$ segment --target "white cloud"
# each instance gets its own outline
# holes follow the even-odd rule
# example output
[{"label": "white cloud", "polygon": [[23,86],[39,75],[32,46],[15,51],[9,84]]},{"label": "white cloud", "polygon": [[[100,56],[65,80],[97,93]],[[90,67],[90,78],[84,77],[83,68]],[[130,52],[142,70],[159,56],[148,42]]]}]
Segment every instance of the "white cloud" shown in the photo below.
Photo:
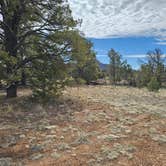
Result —
[{"label": "white cloud", "polygon": [[69,0],[70,5],[73,12],[73,16],[77,19],[79,18],[83,20],[82,26],[81,26],[80,30],[83,31],[86,37],[101,38],[115,37],[138,36],[154,36],[161,39],[161,38],[166,37],[166,21],[165,17],[166,9],[166,0]]},{"label": "white cloud", "polygon": [[145,54],[137,54],[135,55],[125,55],[124,58],[144,58],[148,56]]},{"label": "white cloud", "polygon": [[108,54],[108,50],[100,49],[95,49],[95,52],[97,52],[97,54],[102,55]]},{"label": "white cloud", "polygon": [[[125,55],[123,56],[124,60],[126,58],[144,58],[148,56],[145,54],[133,54],[131,55]],[[104,57],[108,57],[108,55],[106,54],[97,54],[97,57],[100,58]]]},{"label": "white cloud", "polygon": [[[132,54],[134,55],[125,55],[124,58],[146,58],[147,56],[147,54],[134,54],[136,55]],[[160,57],[165,58],[166,58],[166,55],[163,55]]]},{"label": "white cloud", "polygon": [[108,57],[108,55],[106,54],[97,54],[97,57]]},{"label": "white cloud", "polygon": [[166,45],[166,41],[162,41],[160,42],[156,42],[157,45]]}]

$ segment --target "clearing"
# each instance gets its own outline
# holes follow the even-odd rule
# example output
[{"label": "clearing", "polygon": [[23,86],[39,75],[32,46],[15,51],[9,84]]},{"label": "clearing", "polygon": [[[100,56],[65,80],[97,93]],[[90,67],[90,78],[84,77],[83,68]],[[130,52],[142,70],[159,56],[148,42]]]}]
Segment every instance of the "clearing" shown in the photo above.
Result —
[{"label": "clearing", "polygon": [[29,90],[21,90],[19,98],[6,101],[1,96],[0,109],[0,166],[85,166],[165,166],[166,160],[166,90],[162,90],[158,93],[149,92],[145,89],[141,89],[124,87],[102,86],[84,86],[82,87],[75,87],[66,89],[62,98],[55,103],[45,106],[31,102],[24,96],[29,94]]}]

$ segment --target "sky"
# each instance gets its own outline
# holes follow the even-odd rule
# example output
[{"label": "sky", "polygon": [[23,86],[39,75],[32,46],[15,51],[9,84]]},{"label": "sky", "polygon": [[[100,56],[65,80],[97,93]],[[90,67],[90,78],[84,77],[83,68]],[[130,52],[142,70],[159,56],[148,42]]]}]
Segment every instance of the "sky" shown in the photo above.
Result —
[{"label": "sky", "polygon": [[121,54],[124,59],[127,59],[130,64],[135,68],[139,68],[140,64],[140,59],[144,59],[148,51],[156,48],[160,48],[165,55],[166,51],[166,21],[165,17],[166,9],[166,0],[69,0],[69,2],[72,12],[74,19],[82,19],[82,23],[81,26],[78,26],[79,30],[84,33],[86,37],[92,41],[94,45],[94,49],[97,53],[97,59],[104,63],[109,63],[109,60],[107,56],[109,49],[113,48]]}]

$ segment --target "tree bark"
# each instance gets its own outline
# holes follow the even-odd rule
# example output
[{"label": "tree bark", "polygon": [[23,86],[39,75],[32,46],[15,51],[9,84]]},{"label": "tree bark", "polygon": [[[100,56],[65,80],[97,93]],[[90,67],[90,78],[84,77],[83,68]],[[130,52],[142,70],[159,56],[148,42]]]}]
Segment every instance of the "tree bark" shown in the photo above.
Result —
[{"label": "tree bark", "polygon": [[[8,8],[8,6],[4,6],[4,10],[2,14],[3,18],[3,22],[4,38],[4,42],[5,50],[9,55],[9,57],[17,57],[17,53],[18,49],[17,50],[18,39],[17,37],[19,24],[20,20],[19,9],[18,10],[14,10],[13,15],[9,15],[12,13],[8,13],[6,9]],[[6,90],[7,98],[17,97],[17,83],[14,82],[10,84]],[[7,74],[9,74],[10,75],[13,71],[13,64],[11,63],[10,65],[10,62],[7,66]]]},{"label": "tree bark", "polygon": [[22,86],[26,86],[26,75],[24,70],[22,71],[21,80],[21,84]]},{"label": "tree bark", "polygon": [[7,98],[12,98],[17,97],[17,85],[15,84],[10,85],[6,90],[7,92]]}]

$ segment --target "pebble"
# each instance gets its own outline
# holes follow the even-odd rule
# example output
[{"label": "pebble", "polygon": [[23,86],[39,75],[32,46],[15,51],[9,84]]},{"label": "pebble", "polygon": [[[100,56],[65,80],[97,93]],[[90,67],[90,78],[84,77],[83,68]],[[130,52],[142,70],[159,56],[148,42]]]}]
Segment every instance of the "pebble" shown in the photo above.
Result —
[{"label": "pebble", "polygon": [[72,157],[76,157],[76,154],[71,154]]}]

